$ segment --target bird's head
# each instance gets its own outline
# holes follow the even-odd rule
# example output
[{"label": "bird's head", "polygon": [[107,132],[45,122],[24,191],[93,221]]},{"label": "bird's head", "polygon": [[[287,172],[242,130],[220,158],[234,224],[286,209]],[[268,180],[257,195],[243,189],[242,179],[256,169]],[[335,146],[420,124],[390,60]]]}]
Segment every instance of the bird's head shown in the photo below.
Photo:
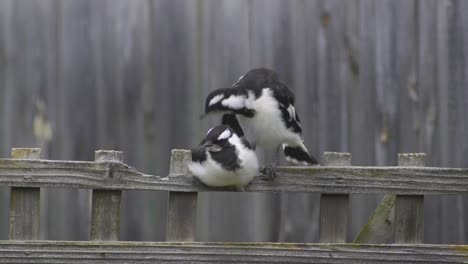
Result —
[{"label": "bird's head", "polygon": [[278,80],[278,74],[274,71],[270,69],[266,68],[257,68],[249,71],[245,74],[239,78],[239,80],[232,86],[234,87],[238,86],[251,87],[258,87],[263,86],[270,83],[279,81]]},{"label": "bird's head", "polygon": [[212,153],[221,151],[226,148],[230,147],[232,145],[229,140],[231,138],[237,136],[234,132],[229,126],[225,125],[220,125],[210,129],[205,137],[200,144],[200,147]]},{"label": "bird's head", "polygon": [[229,89],[231,88],[221,88],[210,92],[206,98],[205,103],[205,115],[216,112],[225,111],[226,111],[226,106],[223,106],[222,101],[228,97],[229,95]]}]

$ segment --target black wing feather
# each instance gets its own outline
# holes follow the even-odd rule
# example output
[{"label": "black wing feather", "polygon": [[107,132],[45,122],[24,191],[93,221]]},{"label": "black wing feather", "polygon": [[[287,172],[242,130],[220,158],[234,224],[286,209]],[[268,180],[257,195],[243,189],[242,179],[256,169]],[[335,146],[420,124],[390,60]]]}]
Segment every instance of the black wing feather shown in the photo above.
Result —
[{"label": "black wing feather", "polygon": [[239,137],[243,137],[244,135],[244,133],[235,114],[224,114],[222,117],[222,125],[226,125],[230,126]]}]

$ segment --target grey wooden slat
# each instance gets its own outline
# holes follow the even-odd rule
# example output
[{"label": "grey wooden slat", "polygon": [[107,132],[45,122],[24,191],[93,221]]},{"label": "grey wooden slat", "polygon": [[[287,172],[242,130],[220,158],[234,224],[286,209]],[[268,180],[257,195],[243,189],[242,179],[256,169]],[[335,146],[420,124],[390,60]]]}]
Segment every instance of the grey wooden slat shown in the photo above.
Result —
[{"label": "grey wooden slat", "polygon": [[179,242],[100,242],[88,241],[84,242],[66,241],[0,241],[0,253],[4,262],[9,263],[145,263],[153,262],[162,263],[299,263],[383,263],[466,263],[468,256],[468,251],[466,247],[454,245],[370,245],[348,244],[305,244],[283,243],[215,243]]},{"label": "grey wooden slat", "polygon": [[393,65],[391,69],[392,73],[392,78],[396,87],[397,97],[399,100],[397,106],[400,112],[397,129],[397,133],[405,136],[398,138],[397,146],[399,152],[421,152],[419,139],[424,128],[423,123],[419,121],[421,117],[420,105],[421,103],[418,84],[419,50],[418,18],[418,13],[416,0],[397,0],[392,2],[392,22],[391,29],[393,38],[400,40],[393,43]]},{"label": "grey wooden slat", "polygon": [[[436,134],[438,145],[434,150],[438,153],[436,163],[445,166],[454,166],[456,163],[456,153],[461,141],[456,138],[457,128],[457,123],[461,123],[458,119],[457,99],[460,95],[456,91],[456,85],[455,73],[457,70],[457,64],[462,55],[456,42],[460,33],[458,32],[456,18],[457,17],[458,1],[435,1],[436,3],[429,2],[428,5],[431,4],[437,6],[436,32],[434,33],[436,41],[433,54],[437,54],[436,66],[436,95],[437,111],[435,115],[436,119]],[[455,197],[438,197],[438,211],[434,216],[439,220],[438,227],[454,225],[455,217],[454,213],[450,208],[456,202]],[[441,236],[438,241],[448,243],[454,234],[453,229],[444,229],[440,228],[437,233]]]},{"label": "grey wooden slat", "polygon": [[[0,156],[6,157],[10,154],[8,152],[12,143],[8,138],[9,131],[7,123],[7,111],[5,111],[5,107],[11,98],[7,92],[12,85],[8,83],[8,79],[12,77],[10,73],[11,69],[10,65],[11,61],[11,56],[8,52],[9,48],[7,43],[13,39],[8,37],[11,33],[11,27],[13,14],[11,13],[12,0],[0,0],[0,55],[1,53],[0,63],[3,65],[0,69],[0,85],[3,87],[0,90],[0,144],[2,147],[0,150]],[[11,188],[0,187],[0,239],[8,239],[8,230],[9,190]]]},{"label": "grey wooden slat", "polygon": [[397,20],[392,19],[395,13],[395,3],[391,0],[384,0],[375,2],[376,43],[375,48],[376,54],[375,71],[376,77],[375,88],[377,112],[377,116],[376,120],[377,126],[375,141],[376,159],[377,165],[388,164],[397,164],[397,143],[399,140],[399,136],[397,124],[397,118],[399,114],[399,110],[397,106],[399,88],[394,77],[395,73],[395,46],[396,42],[391,41],[395,36],[396,31],[394,30]]},{"label": "grey wooden slat", "polygon": [[[91,240],[119,240],[120,234],[120,223],[121,215],[120,217],[121,198],[122,190],[104,190],[94,189],[92,192],[91,227],[91,231],[90,236]],[[101,150],[95,152],[95,161],[110,161],[123,162],[123,152],[119,151],[105,151]],[[112,167],[109,168],[109,173],[111,173]]]},{"label": "grey wooden slat", "polygon": [[[320,214],[319,241],[325,243],[342,242],[346,242],[347,235],[349,194],[325,194],[327,193],[321,195],[320,199]],[[351,154],[347,153],[325,152],[324,156],[325,158],[325,166],[351,166]]]},{"label": "grey wooden slat", "polygon": [[[156,49],[161,43],[157,41],[164,38],[155,37],[154,30],[156,16],[154,6],[157,1],[140,1],[138,5],[139,8],[137,12],[130,12],[132,18],[135,19],[135,28],[138,29],[138,47],[141,51],[135,59],[139,61],[142,74],[143,72],[142,81],[140,104],[136,109],[138,121],[137,125],[139,132],[137,139],[138,144],[135,150],[139,157],[135,161],[135,165],[146,173],[158,173],[162,171],[166,172],[164,166],[168,166],[167,159],[165,165],[163,160],[157,162],[156,154],[159,150],[160,144],[157,140],[158,130],[163,121],[155,118],[158,112],[154,109],[158,108],[157,101],[163,96],[159,96],[161,89],[156,88],[155,77],[156,73],[155,65],[158,65],[154,58]],[[145,240],[160,241],[165,239],[165,222],[167,210],[167,204],[168,194],[165,192],[153,192],[138,196],[141,199],[134,199],[140,192],[124,192],[125,198],[122,207],[123,214],[122,219],[123,232],[122,237],[123,240]],[[133,28],[126,35],[122,36],[122,40],[128,38],[133,38]],[[138,206],[141,200],[145,200],[146,204],[145,207]],[[128,157],[134,154],[125,152]],[[139,215],[144,215],[143,222]],[[127,71],[132,71],[132,68],[128,67]],[[155,221],[161,224],[154,225]],[[150,210],[144,210],[147,208],[153,208]],[[115,18],[120,19],[120,15]]]},{"label": "grey wooden slat", "polygon": [[[257,39],[253,43],[256,47],[255,55],[267,45],[277,46],[281,51],[262,59],[257,56],[252,56],[252,60],[261,62],[263,60],[275,59],[274,68],[281,71],[281,75],[285,75],[284,81],[295,94],[295,108],[301,120],[304,142],[309,151],[322,163],[318,134],[320,130],[317,120],[322,116],[318,110],[317,79],[317,35],[320,25],[320,1],[315,0],[307,1],[279,1],[279,14],[284,13],[286,23],[276,15],[268,15],[269,21],[264,21],[263,16],[257,16],[261,5],[269,5],[273,2],[267,0],[250,10],[252,18],[269,24],[276,32],[263,44],[264,39],[262,30],[253,33],[253,38]],[[283,193],[280,196],[281,209],[280,207],[279,241],[288,242],[314,242],[318,240],[319,220],[320,203],[319,194]],[[277,36],[281,36],[282,40],[289,39],[286,41],[277,41]]]},{"label": "grey wooden slat", "polygon": [[[62,159],[70,159],[93,160],[97,137],[97,111],[96,88],[93,82],[96,73],[91,42],[92,37],[91,32],[91,13],[93,9],[93,1],[87,0],[66,0],[53,2],[53,6],[57,8],[54,13],[57,17],[52,26],[57,33],[54,39],[56,46],[51,47],[56,55],[55,61],[56,67],[56,118],[53,122],[55,135],[54,140],[56,144],[54,151],[55,157]],[[66,190],[58,189],[48,197],[49,219],[49,239],[76,239],[83,240],[88,239],[89,231],[90,204],[89,199],[90,195],[89,190]],[[122,129],[116,129],[112,133],[117,133]],[[101,123],[108,120],[100,120]],[[68,228],[72,225],[76,228]],[[69,208],[76,208],[70,211]]]},{"label": "grey wooden slat", "polygon": [[[356,44],[353,43],[353,35],[350,36],[348,56],[353,56],[348,60],[354,69],[352,72],[357,72],[358,86],[351,82],[349,86],[350,91],[349,96],[349,109],[347,110],[349,115],[349,150],[353,155],[353,164],[363,166],[376,165],[377,156],[374,142],[378,141],[377,107],[376,92],[376,31],[380,29],[376,26],[376,21],[375,6],[377,2],[373,0],[359,0],[357,9],[358,23],[358,39]],[[348,240],[352,240],[365,222],[367,221],[367,216],[371,214],[373,209],[378,202],[379,197],[371,197],[367,195],[350,195],[350,207],[354,213],[350,215],[350,230]]]},{"label": "grey wooden slat", "polygon": [[[166,241],[194,241],[196,233],[197,207],[197,192],[178,192],[171,191],[169,194],[169,200],[166,231]],[[175,174],[187,174],[187,163],[191,158],[191,153],[187,150],[173,150],[171,154],[170,173]]]},{"label": "grey wooden slat", "polygon": [[[17,187],[13,187],[10,194],[9,239],[16,240],[24,240],[39,239],[40,209],[39,205],[40,197],[40,188]],[[37,148],[13,148],[11,154],[13,158],[22,159],[39,159],[40,157],[41,150]]]},{"label": "grey wooden slat", "polygon": [[[426,167],[422,168],[402,167],[296,167],[279,167],[275,181],[264,181],[257,177],[245,190],[252,192],[278,192],[282,191],[295,192],[354,193],[381,194],[385,193],[404,194],[466,194],[468,190],[468,169]],[[194,192],[199,191],[218,190],[193,183],[192,176],[183,174],[171,174],[170,178],[144,174],[123,163],[113,162],[57,161],[0,159],[0,185],[4,186],[27,187],[53,187],[132,190],[131,189]],[[113,169],[111,174],[106,173],[111,166]]]},{"label": "grey wooden slat", "polygon": [[[423,129],[419,138],[420,142],[420,151],[427,153],[427,163],[439,166],[443,165],[448,153],[442,151],[449,145],[444,140],[439,132],[446,133],[446,124],[441,123],[446,118],[442,114],[446,105],[439,93],[443,92],[441,87],[448,87],[448,85],[440,83],[440,75],[448,69],[447,65],[440,59],[448,49],[441,41],[448,32],[446,25],[446,1],[430,0],[425,1],[417,1],[418,25],[418,46],[419,51],[418,64],[418,91],[420,110],[419,123],[420,121]],[[446,217],[440,212],[441,208],[441,196],[427,196],[425,204],[425,243],[441,243],[442,223],[442,218]]]},{"label": "grey wooden slat", "polygon": [[[468,115],[464,114],[468,112],[468,90],[465,88],[468,81],[468,19],[464,14],[468,14],[468,3],[465,1],[458,1],[457,26],[459,34],[459,43],[458,48],[463,55],[458,57],[459,59],[458,69],[459,75],[457,86],[457,92],[459,95],[457,103],[459,107],[458,113],[458,117],[461,121],[457,122],[458,126],[456,138],[463,137],[468,134]],[[457,206],[456,214],[458,234],[454,235],[457,237],[457,243],[463,243],[467,244],[468,236],[468,227],[465,225],[468,220],[468,198],[459,195],[456,202]],[[468,142],[463,141],[463,143],[458,145],[457,158],[457,166],[464,167],[468,167],[468,160],[464,158],[468,151]]]},{"label": "grey wooden slat", "polygon": [[[467,106],[468,98],[467,86],[468,80],[468,73],[467,69],[468,65],[468,39],[466,31],[468,31],[466,15],[468,11],[468,5],[464,1],[456,0],[449,3],[453,11],[452,15],[449,20],[450,30],[447,34],[449,38],[448,48],[449,58],[449,75],[452,83],[446,89],[449,95],[448,116],[448,130],[451,130],[449,141],[450,146],[448,150],[451,155],[448,160],[451,167],[455,165],[465,167],[467,166],[466,156],[468,152],[468,145],[466,140],[458,140],[468,135],[468,119],[466,114],[468,110]],[[464,240],[466,230],[465,211],[464,201],[468,201],[467,197],[443,197],[442,215],[445,213],[446,226],[456,226],[445,231],[442,235],[447,237],[447,243],[457,243]]]},{"label": "grey wooden slat", "polygon": [[[200,121],[198,116],[204,111],[204,100],[208,93],[215,89],[223,87],[230,87],[242,75],[252,67],[261,66],[252,62],[259,55],[251,49],[251,32],[256,29],[251,22],[250,13],[256,1],[211,0],[193,1],[188,2],[197,4],[196,8],[192,7],[188,10],[197,10],[197,28],[195,32],[198,38],[196,56],[198,63],[190,72],[196,71],[198,82],[190,84],[191,88],[185,90],[188,92],[187,97],[192,96],[191,104],[198,104],[195,113],[184,113],[191,115],[197,125],[189,134],[184,136],[184,141],[191,135],[193,147],[197,145],[204,136],[209,128],[220,123],[219,116],[208,117]],[[275,201],[269,194],[258,194],[240,195],[236,193],[200,193],[199,196],[197,236],[201,241],[253,241],[264,240],[271,234],[269,222],[278,218],[272,217],[276,212],[272,208]],[[192,95],[196,89],[197,96]],[[265,16],[266,21],[271,17]],[[227,230],[225,226],[231,226]],[[271,5],[277,4],[272,1]],[[266,51],[270,48],[265,46]]]},{"label": "grey wooden slat", "polygon": [[[423,240],[424,228],[423,224],[424,216],[423,212],[424,204],[424,195],[397,195],[395,202],[395,218],[394,222],[395,228],[394,243],[421,243]],[[398,155],[398,161],[400,166],[425,166],[425,153],[405,153]]]}]

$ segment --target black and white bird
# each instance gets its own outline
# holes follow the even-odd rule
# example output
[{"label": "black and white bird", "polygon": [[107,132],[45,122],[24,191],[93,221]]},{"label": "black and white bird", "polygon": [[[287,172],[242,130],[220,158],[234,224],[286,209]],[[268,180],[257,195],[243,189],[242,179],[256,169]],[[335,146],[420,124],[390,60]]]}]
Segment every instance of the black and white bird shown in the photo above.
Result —
[{"label": "black and white bird", "polygon": [[254,146],[259,146],[267,150],[275,150],[276,155],[270,170],[270,176],[274,177],[280,148],[282,147],[287,160],[297,164],[308,165],[318,165],[317,161],[308,151],[303,142],[302,133],[302,129],[299,117],[295,109],[294,104],[295,97],[292,91],[285,85],[279,81],[277,73],[269,69],[260,68],[251,70],[243,76],[230,88],[224,88],[215,90],[208,95],[205,102],[205,115],[215,113],[219,113],[223,114],[222,123],[230,126],[241,136],[245,135]]},{"label": "black and white bird", "polygon": [[255,152],[247,140],[238,136],[228,125],[220,125],[209,130],[206,136],[201,142],[198,147],[192,150],[192,161],[188,163],[188,168],[192,174],[198,178],[201,182],[209,186],[215,187],[234,186],[240,189],[249,184],[254,176],[258,175],[259,171],[259,163]]}]

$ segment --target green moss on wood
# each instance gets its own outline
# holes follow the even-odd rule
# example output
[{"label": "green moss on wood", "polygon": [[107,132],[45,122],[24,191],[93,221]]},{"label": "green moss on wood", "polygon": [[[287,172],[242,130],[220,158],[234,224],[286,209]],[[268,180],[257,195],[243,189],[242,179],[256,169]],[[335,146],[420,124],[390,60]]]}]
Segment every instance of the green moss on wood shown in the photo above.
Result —
[{"label": "green moss on wood", "polygon": [[394,212],[396,197],[396,195],[386,195],[383,200],[376,209],[374,213],[371,217],[368,222],[361,230],[356,238],[353,242],[356,243],[361,243],[388,242],[392,239],[393,221],[391,216]]}]

